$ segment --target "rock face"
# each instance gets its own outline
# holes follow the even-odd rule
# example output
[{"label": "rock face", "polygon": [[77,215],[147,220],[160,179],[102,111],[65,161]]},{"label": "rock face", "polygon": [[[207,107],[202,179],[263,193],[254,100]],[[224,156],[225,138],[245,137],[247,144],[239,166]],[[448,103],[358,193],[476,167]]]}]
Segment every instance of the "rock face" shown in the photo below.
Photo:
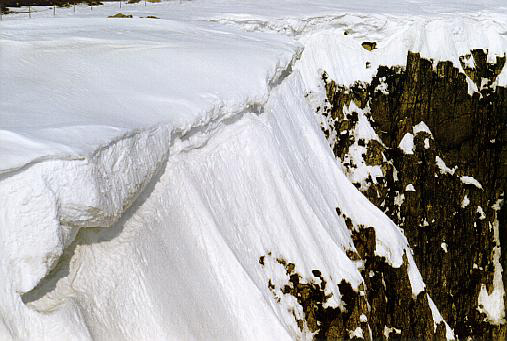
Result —
[{"label": "rock face", "polygon": [[[505,63],[505,57],[496,57],[496,63],[487,63],[487,51],[473,50],[471,54],[460,58],[465,75],[449,62],[434,62],[422,58],[416,53],[408,53],[406,68],[381,66],[370,84],[358,83],[349,88],[341,87],[323,75],[327,93],[327,103],[316,110],[322,121],[322,128],[345,172],[359,189],[403,229],[414,252],[414,256],[430,294],[444,318],[454,330],[458,338],[506,339],[504,287],[506,277],[501,270],[507,266],[504,249],[507,244],[507,212],[503,203],[507,187],[507,89],[494,84]],[[384,312],[370,315],[373,319],[381,317]],[[477,90],[471,96],[468,88]],[[367,287],[380,287],[373,283]]]},{"label": "rock face", "polygon": [[[292,295],[303,309],[303,315],[300,319],[294,310],[292,313],[301,331],[306,330],[314,334],[316,340],[340,340],[363,339],[370,340],[403,339],[446,340],[446,327],[443,321],[435,324],[427,293],[423,290],[414,298],[410,284],[406,255],[400,268],[392,268],[384,258],[375,255],[376,241],[374,227],[355,226],[348,217],[343,217],[349,220],[354,243],[355,250],[349,250],[347,256],[353,260],[362,262],[361,272],[364,282],[356,291],[343,279],[338,285],[344,307],[331,307],[326,305],[333,294],[326,294],[327,284],[319,269],[312,270],[314,278],[306,282],[297,271],[297,266],[281,257],[275,257],[270,253],[260,257],[259,263],[263,266],[268,262],[284,267],[287,277],[286,285],[278,287],[269,281],[268,286],[278,303],[282,295]],[[337,213],[342,216],[339,209],[337,207]]]}]

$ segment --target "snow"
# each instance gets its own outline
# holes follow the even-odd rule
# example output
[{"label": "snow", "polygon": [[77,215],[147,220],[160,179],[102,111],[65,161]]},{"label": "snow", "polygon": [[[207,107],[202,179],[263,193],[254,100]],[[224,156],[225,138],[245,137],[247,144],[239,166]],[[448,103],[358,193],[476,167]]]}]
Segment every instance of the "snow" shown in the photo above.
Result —
[{"label": "snow", "polygon": [[[358,114],[358,120],[353,133],[355,139],[353,144],[349,148],[348,154],[342,161],[342,163],[348,162],[356,166],[345,170],[353,183],[359,183],[362,190],[367,189],[369,185],[366,180],[371,177],[373,183],[377,183],[377,177],[383,177],[384,175],[380,166],[378,165],[367,165],[363,157],[367,150],[368,141],[374,140],[383,145],[380,138],[375,132],[366,115],[369,109],[368,108],[362,109],[357,106],[354,102],[351,102],[349,106],[344,106],[343,111],[344,114],[348,114],[354,112]],[[359,145],[359,140],[364,140],[364,145]]]},{"label": "snow", "polygon": [[461,176],[460,179],[462,183],[472,185],[482,190],[483,188],[481,184],[474,178],[470,176]]},{"label": "snow", "polygon": [[[146,339],[175,338],[247,338],[288,339],[300,333],[291,314],[284,308],[272,308],[272,298],[266,284],[270,277],[276,285],[282,284],[286,274],[275,271],[263,271],[258,264],[258,257],[269,250],[294,262],[303,276],[309,276],[312,269],[320,269],[329,283],[346,278],[356,289],[362,280],[353,262],[346,257],[344,249],[352,243],[350,233],[333,209],[338,206],[356,222],[377,227],[377,252],[399,267],[404,251],[410,252],[405,238],[394,224],[362,196],[340,171],[321,134],[310,108],[305,104],[300,79],[294,74],[273,91],[261,114],[245,113],[242,118],[224,123],[214,132],[197,132],[176,144],[159,176],[144,187],[150,190],[141,195],[122,218],[110,228],[94,229],[82,233],[67,270],[47,294],[24,307],[16,293],[28,291],[44,273],[44,263],[26,264],[27,260],[41,260],[59,256],[59,221],[65,221],[72,227],[86,218],[96,226],[106,224],[96,208],[100,203],[90,203],[81,208],[67,201],[77,198],[70,193],[84,193],[91,185],[78,176],[95,162],[98,169],[112,161],[104,155],[95,160],[53,160],[36,164],[24,171],[1,182],[2,190],[11,189],[9,200],[20,200],[2,226],[19,228],[18,216],[38,219],[49,214],[48,206],[53,208],[52,219],[44,230],[35,231],[33,221],[24,224],[23,236],[34,236],[33,244],[19,241],[3,252],[7,259],[1,263],[4,271],[9,271],[12,275],[11,292],[3,297],[2,309],[9,309],[16,325],[9,325],[11,333],[29,338],[35,335],[48,335],[48,339],[57,339],[61,329],[86,340],[89,329],[99,340],[108,337]],[[423,290],[424,286],[409,252],[409,274],[414,295]],[[49,195],[29,199],[34,189],[15,190],[28,181],[35,184],[38,178],[40,191]],[[105,154],[117,160],[115,153],[129,148],[113,144]],[[337,287],[331,285],[336,303],[340,304]],[[77,210],[88,212],[92,217],[75,216]],[[3,235],[15,237],[15,231],[2,229]],[[46,237],[45,250],[36,244]],[[124,177],[123,168],[119,167],[116,177]],[[234,330],[222,329],[222,325],[235,325]],[[328,191],[338,187],[342,191]],[[59,193],[65,187],[68,193]]]},{"label": "snow", "polygon": [[476,211],[479,215],[479,219],[482,220],[483,220],[487,217],[486,216],[481,206],[478,206]]},{"label": "snow", "polygon": [[430,147],[430,143],[428,138],[425,138],[424,141],[424,147],[425,149],[429,149]]},{"label": "snow", "polygon": [[[463,70],[458,57],[470,54],[471,49],[479,47],[489,50],[488,61],[494,61],[496,56],[503,56],[506,50],[507,38],[503,33],[506,29],[507,18],[504,11],[479,11],[475,13],[467,12],[466,3],[461,1],[461,10],[465,12],[458,15],[449,9],[446,13],[421,14],[429,9],[435,7],[430,6],[415,13],[408,8],[403,16],[398,13],[383,14],[391,11],[391,1],[375,15],[361,13],[347,12],[329,24],[332,28],[306,34],[300,39],[307,48],[303,52],[304,59],[299,66],[308,89],[317,90],[320,82],[319,77],[324,71],[339,84],[350,85],[357,81],[369,82],[376,73],[379,65],[406,65],[407,51],[419,52],[422,57],[433,59],[435,67],[438,61],[447,60],[452,62],[457,69]],[[375,41],[378,47],[372,51],[367,51],[360,46],[362,41]],[[505,85],[507,78],[506,67],[497,78],[497,85]],[[469,83],[469,92],[471,93],[478,88],[468,77]],[[327,45],[340,46],[340,49],[321,49],[317,47]],[[418,5],[423,2],[412,1]]]},{"label": "snow", "polygon": [[[407,254],[410,285],[414,296],[425,289],[404,233],[350,183],[335,160],[304,97],[308,91],[321,91],[320,71],[325,70],[341,84],[370,79],[379,64],[404,65],[408,49],[455,62],[469,47],[489,47],[491,55],[505,53],[505,12],[499,1],[407,1],[342,3],[329,0],[297,1],[240,1],[212,0],[125,5],[120,11],[116,2],[97,7],[57,8],[57,18],[41,6],[29,21],[24,13],[4,16],[0,26],[0,157],[0,279],[0,339],[49,340],[133,339],[138,340],[179,339],[292,339],[310,336],[301,332],[288,308],[300,317],[303,312],[295,299],[286,296],[277,304],[267,286],[269,279],[278,287],[287,281],[283,268],[269,263],[263,269],[257,259],[268,252],[294,262],[303,277],[310,278],[312,269],[321,269],[333,295],[330,305],[343,306],[336,284],[345,278],[356,291],[363,280],[357,268],[344,252],[353,246],[350,231],[334,209],[338,207],[357,224],[376,228],[376,253],[398,268]],[[359,45],[365,39],[378,41],[378,49],[369,53]],[[355,133],[374,139],[366,119]],[[106,19],[119,11],[135,16],[131,19]],[[483,294],[483,305],[488,313],[496,312]],[[160,20],[140,18],[155,14]]]},{"label": "snow", "polygon": [[454,174],[458,167],[456,166],[451,169],[448,167],[440,156],[436,156],[435,159],[436,164],[439,169],[441,174],[447,174],[454,175]]},{"label": "snow", "polygon": [[470,201],[467,195],[468,194],[465,194],[461,204],[462,209],[463,208],[467,207],[470,203]]},{"label": "snow", "polygon": [[395,195],[394,201],[394,205],[399,206],[401,206],[403,204],[405,197],[406,196],[402,193],[399,193],[396,197]]},{"label": "snow", "polygon": [[493,228],[494,234],[495,247],[493,249],[493,262],[494,266],[493,285],[492,291],[490,293],[485,284],[481,284],[481,290],[478,299],[478,310],[486,315],[486,320],[495,325],[499,325],[505,323],[505,306],[504,308],[505,293],[502,275],[503,268],[501,262],[501,251],[499,225],[498,214],[504,203],[504,199],[498,199],[493,206],[495,213],[493,224],[489,223]]},{"label": "snow", "polygon": [[[77,6],[75,14],[72,8],[58,8],[56,18],[44,7],[34,7],[31,21],[24,14],[4,15],[0,37],[3,46],[2,93],[10,101],[1,103],[2,121],[0,132],[2,160],[0,171],[19,168],[30,162],[54,158],[77,158],[86,156],[99,146],[132,131],[163,122],[172,124],[175,129],[203,126],[218,107],[237,104],[238,97],[260,95],[253,82],[239,85],[238,77],[230,76],[246,73],[244,80],[266,75],[257,73],[278,57],[284,63],[282,35],[295,36],[306,46],[301,61],[294,67],[302,73],[306,89],[318,89],[320,70],[326,70],[332,79],[344,84],[370,79],[379,64],[404,65],[407,50],[422,52],[423,56],[437,60],[450,60],[460,68],[459,56],[469,54],[470,48],[487,48],[491,59],[506,52],[507,36],[498,33],[505,32],[506,15],[501,1],[447,1],[443,3],[433,0],[405,1],[399,0],[380,5],[373,1],[345,4],[329,0],[313,0],[311,5],[303,1],[276,1],[238,2],[222,0],[165,2],[157,4],[124,4],[121,12],[134,15],[133,19],[110,20],[105,17],[120,11],[117,3],[107,3],[90,11],[88,6]],[[367,38],[377,42],[378,48],[372,52],[364,50],[359,44]],[[89,98],[97,98],[107,90],[110,101],[91,104]],[[33,87],[36,91],[20,95],[18,84],[22,87]],[[170,82],[158,76],[161,69],[172,76]],[[74,108],[82,106],[87,100],[85,112],[74,113]],[[161,20],[141,19],[147,15],[157,15]],[[49,98],[44,109],[40,104],[39,98]],[[282,33],[263,35],[259,31]],[[364,67],[367,60],[373,65],[368,69]],[[24,103],[23,109],[16,104],[22,99]],[[321,49],[323,45],[341,47]],[[170,113],[168,109],[174,109],[182,114]],[[149,59],[152,63],[136,63]],[[209,55],[204,61],[199,55]],[[223,58],[231,63],[219,63]],[[59,74],[66,75],[64,83]],[[236,99],[232,104],[227,97]],[[29,123],[38,122],[37,128]]]},{"label": "snow", "polygon": [[244,103],[254,104],[265,100],[270,86],[297,55],[299,45],[285,37],[253,32],[247,37],[240,31],[215,25],[146,19],[116,20],[97,18],[47,18],[27,22],[16,20],[2,22],[1,36],[2,53],[0,93],[2,94],[0,136],[1,172],[18,169],[28,163],[53,158],[66,158],[75,159],[92,154],[97,148],[141,130],[146,130],[165,123],[176,133],[181,134],[237,112]]},{"label": "snow", "polygon": [[412,185],[414,184],[408,184],[405,189],[405,191],[409,191],[414,192],[415,190],[414,186]]},{"label": "snow", "polygon": [[390,327],[384,326],[384,333],[383,333],[386,339],[389,339],[390,334],[393,333],[396,335],[397,334],[401,334],[402,330],[394,327]]},{"label": "snow", "polygon": [[406,133],[401,140],[398,147],[400,149],[406,154],[409,155],[413,155],[414,153],[415,148],[414,143],[414,135],[410,133]]},{"label": "snow", "polygon": [[[433,137],[433,136],[428,126],[422,121],[416,125],[412,129],[412,133],[406,133],[401,140],[398,147],[400,149],[407,155],[413,155],[415,150],[414,140],[414,136],[422,132],[426,133]],[[424,148],[427,149],[429,148],[429,140],[426,138],[424,141]]]},{"label": "snow", "polygon": [[428,134],[432,136],[432,134],[428,126],[422,121],[413,127],[413,131],[414,135],[417,135],[418,133],[423,132]]},{"label": "snow", "polygon": [[449,340],[455,340],[455,338],[454,333],[452,329],[444,320],[433,301],[430,296],[426,294],[427,298],[432,314],[434,322],[434,329],[436,332],[437,326],[437,325],[443,321],[445,325],[446,329],[446,339]]},{"label": "snow", "polygon": [[361,327],[357,327],[353,330],[350,330],[348,331],[350,340],[351,339],[356,338],[360,338],[364,339],[363,332],[362,328]]}]

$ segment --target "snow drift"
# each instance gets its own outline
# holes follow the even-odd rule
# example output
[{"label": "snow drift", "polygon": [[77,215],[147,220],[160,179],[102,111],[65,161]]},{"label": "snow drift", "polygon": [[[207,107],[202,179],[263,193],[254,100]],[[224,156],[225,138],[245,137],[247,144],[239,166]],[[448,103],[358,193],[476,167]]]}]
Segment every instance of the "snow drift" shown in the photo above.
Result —
[{"label": "snow drift", "polygon": [[[312,269],[320,269],[327,282],[338,283],[345,278],[356,291],[363,280],[358,267],[345,253],[354,247],[346,222],[336,214],[336,206],[357,224],[376,227],[376,253],[398,268],[408,256],[410,284],[414,296],[425,289],[403,232],[367,199],[346,178],[328,146],[306,96],[308,90],[321,91],[316,81],[326,69],[342,82],[362,80],[370,71],[339,77],[343,67],[352,72],[365,58],[359,44],[348,54],[347,46],[370,30],[352,32],[347,41],[336,27],[340,10],[320,1],[314,19],[330,10],[329,20],[311,21],[300,12],[287,19],[262,18],[273,25],[262,30],[288,33],[252,32],[252,16],[259,19],[253,9],[246,24],[237,19],[238,5],[231,4],[231,13],[212,12],[214,3],[199,9],[195,19],[185,7],[175,9],[174,4],[155,5],[148,10],[166,20],[156,21],[138,18],[117,21],[99,18],[41,18],[33,21],[7,20],[1,24],[0,103],[0,194],[0,338],[5,339],[96,339],[289,339],[311,337],[311,332],[301,330],[287,308],[295,302],[276,303],[267,286],[268,281],[282,285],[283,269],[259,266],[259,257],[268,252],[295,262],[303,276],[311,276]],[[414,40],[401,49],[418,48],[425,52],[432,39]],[[331,286],[332,306],[343,305],[337,285]],[[94,10],[93,17],[113,12],[115,7]],[[347,15],[339,25],[358,28]],[[388,27],[397,28],[393,18],[382,17]],[[435,323],[443,319],[433,305]],[[384,57],[394,48],[385,42]],[[506,51],[503,39],[495,51]],[[145,15],[140,6],[130,12]],[[402,23],[408,30],[411,20]]]}]

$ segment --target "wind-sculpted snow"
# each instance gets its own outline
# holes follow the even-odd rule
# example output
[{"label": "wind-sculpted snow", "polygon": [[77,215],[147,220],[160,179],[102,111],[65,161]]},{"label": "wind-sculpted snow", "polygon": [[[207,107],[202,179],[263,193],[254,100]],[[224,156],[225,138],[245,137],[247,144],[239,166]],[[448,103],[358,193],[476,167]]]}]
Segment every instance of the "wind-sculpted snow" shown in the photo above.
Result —
[{"label": "wind-sculpted snow", "polygon": [[[277,276],[258,267],[257,258],[268,250],[295,260],[302,265],[303,274],[310,275],[312,269],[320,268],[330,284],[345,279],[356,288],[362,280],[356,266],[344,253],[352,244],[348,230],[334,210],[338,206],[357,221],[377,227],[380,233],[377,250],[398,267],[407,242],[398,228],[360,194],[339,170],[306,103],[299,78],[293,75],[273,93],[261,114],[245,113],[240,119],[221,126],[212,134],[198,133],[189,140],[188,147],[171,154],[166,165],[148,167],[152,162],[147,156],[163,162],[163,156],[156,157],[157,145],[163,151],[167,135],[153,133],[149,153],[130,154],[134,161],[142,160],[146,168],[159,169],[160,173],[122,219],[111,227],[99,229],[90,227],[107,225],[107,212],[118,208],[114,199],[108,201],[98,193],[121,192],[121,188],[99,188],[107,173],[100,176],[100,160],[95,168],[82,161],[50,161],[34,165],[20,174],[4,180],[1,185],[16,188],[29,179],[34,186],[23,195],[18,192],[7,197],[21,201],[15,209],[39,204],[39,212],[10,211],[14,215],[33,221],[11,220],[20,231],[3,230],[9,237],[18,233],[35,237],[32,243],[11,241],[6,245],[13,251],[6,254],[13,280],[10,305],[5,305],[4,315],[15,319],[17,323],[8,325],[13,335],[31,337],[46,335],[50,338],[58,338],[60,331],[53,334],[47,328],[54,323],[75,335],[84,337],[129,339],[190,338],[266,338],[281,339],[298,335],[300,331],[289,313],[274,306],[266,284],[270,276],[277,284]],[[22,307],[18,293],[30,290],[58,258],[67,239],[58,229],[60,224],[91,226],[82,228],[71,248],[73,253],[61,259],[53,282],[49,281]],[[413,290],[416,295],[423,287],[418,271],[410,260]],[[109,183],[133,181],[122,170],[109,177]],[[125,145],[115,143],[101,158],[107,160],[118,151],[127,149]],[[83,201],[95,197],[97,202],[67,203],[69,197]],[[333,286],[334,304],[340,305],[338,288]],[[125,169],[137,169],[142,175],[142,164],[134,164]],[[36,221],[52,212],[47,206],[53,207],[51,220]],[[96,183],[86,183],[86,173],[96,174],[88,178]],[[147,147],[136,140],[140,151]],[[35,195],[38,181],[41,195]],[[72,314],[78,314],[81,318],[71,319]],[[220,326],[237,326],[232,330]],[[92,187],[97,193],[86,193]],[[39,202],[29,196],[40,197]]]},{"label": "wind-sculpted snow", "polygon": [[[15,170],[29,163],[53,158],[64,159],[77,159],[88,156],[99,147],[136,130],[153,128],[159,123],[169,124],[175,129],[187,130],[194,126],[200,126],[222,114],[236,112],[244,101],[257,102],[266,95],[266,80],[273,76],[277,67],[284,67],[300,46],[292,37],[296,37],[306,46],[305,57],[297,69],[303,74],[306,89],[315,90],[322,70],[326,70],[335,81],[345,85],[358,81],[369,81],[379,65],[404,65],[407,50],[421,52],[424,57],[452,61],[461,69],[459,58],[474,48],[489,49],[488,58],[504,55],[507,44],[507,16],[503,10],[495,13],[475,10],[496,8],[494,0],[488,6],[459,2],[460,15],[445,13],[457,5],[449,1],[445,6],[429,0],[407,3],[399,1],[386,5],[345,5],[327,1],[316,1],[308,11],[308,4],[296,2],[268,2],[254,5],[215,0],[210,2],[189,2],[179,6],[172,1],[147,8],[140,5],[127,5],[122,11],[135,14],[133,20],[112,20],[105,18],[119,9],[112,4],[92,10],[78,7],[76,14],[70,9],[63,9],[57,18],[50,18],[42,7],[38,20],[25,21],[19,13],[8,17],[1,23],[0,42],[2,49],[0,93],[0,151],[2,158],[0,173]],[[359,47],[358,41],[375,40],[378,48],[370,52]],[[497,80],[498,85],[507,84],[507,71],[502,71]],[[142,17],[155,12],[163,20],[151,20]],[[277,32],[282,34],[268,34],[255,31]],[[470,81],[470,91],[477,88]]]},{"label": "wind-sculpted snow", "polygon": [[[336,208],[355,223],[375,229],[375,254],[394,268],[407,267],[410,290],[415,298],[426,289],[403,232],[352,185],[336,162],[308,102],[325,93],[308,95],[307,91],[323,90],[314,86],[322,70],[346,75],[336,80],[346,82],[365,79],[370,73],[364,64],[370,60],[372,70],[385,59],[361,48],[363,39],[377,40],[381,56],[406,54],[406,49],[430,48],[429,55],[439,50],[410,26],[417,22],[428,31],[443,17],[428,22],[403,15],[402,0],[388,8],[392,14],[358,15],[345,13],[361,10],[357,4],[345,9],[329,1],[317,1],[310,12],[304,3],[280,2],[246,3],[219,1],[195,3],[126,6],[123,12],[135,14],[133,19],[105,19],[119,10],[110,4],[90,11],[59,9],[60,19],[36,13],[30,22],[15,14],[0,23],[0,208],[0,339],[58,340],[72,338],[77,340],[244,339],[280,339],[310,338],[312,333],[300,327],[289,309],[299,309],[296,301],[289,297],[277,303],[267,285],[285,285],[285,272],[274,266],[260,266],[258,258],[268,253],[294,261],[301,276],[309,280],[316,268],[329,285],[329,306],[345,307],[338,285],[343,279],[357,292],[364,281],[359,264],[347,256],[347,250],[355,250],[350,229]],[[487,37],[504,34],[504,24],[488,21]],[[469,15],[460,27],[481,29],[485,14],[474,22]],[[503,35],[496,46],[491,40],[482,45],[497,54],[505,50]],[[442,11],[436,2],[424,1],[419,4],[433,4],[426,14]],[[442,319],[436,306],[430,306],[436,323]],[[156,14],[161,20],[139,18]],[[445,24],[447,40],[454,35]],[[457,44],[464,48],[479,40]],[[388,38],[403,27],[399,37]],[[468,11],[478,8],[470,2]],[[469,34],[456,35],[466,40]]]},{"label": "wind-sculpted snow", "polygon": [[[380,65],[405,65],[408,51],[419,52],[423,57],[432,59],[435,64],[440,61],[450,61],[463,72],[460,56],[470,55],[470,50],[478,48],[488,50],[488,62],[495,62],[497,57],[505,57],[507,50],[507,15],[494,15],[486,13],[471,15],[464,14],[460,16],[452,14],[438,16],[434,18],[418,17],[383,18],[351,15],[343,18],[341,28],[326,30],[303,36],[301,40],[305,47],[303,58],[297,69],[302,72],[308,89],[315,90],[319,87],[321,71],[326,71],[330,78],[343,85],[348,86],[358,81],[369,83]],[[497,85],[507,86],[507,68],[505,67],[496,80]],[[376,48],[370,52],[358,44],[363,41],[376,41]],[[469,92],[477,91],[477,86],[469,78]],[[320,48],[323,46],[340,46],[340,48]]]},{"label": "wind-sculpted snow", "polygon": [[239,111],[244,104],[265,101],[269,82],[279,70],[289,64],[298,49],[298,44],[284,37],[257,33],[246,35],[239,31],[210,25],[188,24],[166,20],[162,21],[148,20],[117,21],[97,18],[81,19],[41,19],[26,27],[27,22],[17,21],[3,22],[0,35],[2,54],[0,91],[1,95],[0,150],[2,157],[0,172],[17,169],[30,162],[51,158],[77,158],[89,156],[98,148],[135,131],[150,129],[162,123],[184,132],[218,118]]}]

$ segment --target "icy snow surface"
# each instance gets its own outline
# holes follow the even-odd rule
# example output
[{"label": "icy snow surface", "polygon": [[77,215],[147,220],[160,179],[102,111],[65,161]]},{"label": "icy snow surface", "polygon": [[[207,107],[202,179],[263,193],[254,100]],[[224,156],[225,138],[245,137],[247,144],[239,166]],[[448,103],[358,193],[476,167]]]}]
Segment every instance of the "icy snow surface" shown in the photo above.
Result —
[{"label": "icy snow surface", "polygon": [[[403,253],[407,253],[410,282],[414,296],[425,289],[403,233],[347,180],[333,156],[304,97],[307,91],[322,91],[319,79],[323,70],[341,84],[370,79],[379,64],[403,65],[409,49],[437,59],[448,59],[459,65],[457,58],[472,48],[488,48],[491,56],[506,53],[507,11],[501,1],[367,1],[342,3],[334,0],[292,1],[193,1],[143,5],[111,3],[98,7],[57,8],[56,18],[44,7],[35,7],[30,21],[24,13],[4,16],[0,26],[0,264],[0,339],[66,340],[70,334],[75,340],[242,339],[290,339],[302,336],[285,302],[276,303],[267,287],[268,279],[281,286],[286,274],[273,264],[261,267],[257,259],[268,252],[294,262],[304,278],[318,268],[329,283],[339,283],[343,277],[355,288],[363,281],[354,263],[344,253],[353,246],[349,230],[334,210],[337,206],[356,223],[377,228],[377,252],[395,266],[401,266]],[[368,53],[360,44],[364,40],[378,41],[378,49]],[[331,285],[333,306],[342,304],[336,285]],[[135,16],[131,19],[106,19],[119,11]],[[495,315],[484,296],[484,309]],[[498,81],[507,83],[505,69]],[[139,18],[155,14],[160,20]]]}]

